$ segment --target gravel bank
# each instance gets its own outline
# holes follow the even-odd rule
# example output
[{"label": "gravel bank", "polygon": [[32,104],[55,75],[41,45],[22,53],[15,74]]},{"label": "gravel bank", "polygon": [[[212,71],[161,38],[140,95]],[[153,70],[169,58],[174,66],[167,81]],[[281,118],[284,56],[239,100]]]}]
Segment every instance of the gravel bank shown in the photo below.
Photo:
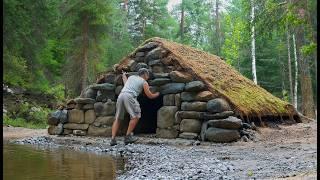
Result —
[{"label": "gravel bank", "polygon": [[55,148],[61,147],[76,150],[98,153],[106,153],[118,157],[124,157],[127,161],[124,172],[119,172],[118,179],[272,179],[277,178],[302,179],[316,179],[317,156],[316,127],[316,123],[311,123],[307,124],[300,124],[289,126],[281,126],[277,129],[261,128],[258,142],[236,142],[227,144],[211,143],[201,143],[199,146],[198,142],[180,139],[171,140],[165,139],[151,138],[147,136],[140,137],[139,142],[135,144],[124,146],[120,137],[118,146],[112,147],[109,146],[109,138],[102,138],[67,136],[65,137],[44,135],[15,140],[11,140],[11,142],[22,144],[31,144]]}]

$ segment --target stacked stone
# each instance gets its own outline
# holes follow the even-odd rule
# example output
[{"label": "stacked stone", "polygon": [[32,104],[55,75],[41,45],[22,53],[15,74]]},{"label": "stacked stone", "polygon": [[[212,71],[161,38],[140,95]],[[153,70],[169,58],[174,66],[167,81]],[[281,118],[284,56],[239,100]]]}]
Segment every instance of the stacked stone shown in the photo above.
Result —
[{"label": "stacked stone", "polygon": [[[160,138],[172,138],[199,139],[215,142],[229,142],[234,141],[240,138],[241,131],[243,124],[240,119],[233,117],[234,113],[228,103],[224,99],[215,97],[207,88],[204,83],[182,68],[171,60],[168,51],[155,42],[150,42],[145,45],[138,48],[136,52],[130,56],[126,67],[121,67],[124,71],[128,72],[129,76],[136,75],[140,68],[146,68],[151,71],[150,78],[148,82],[152,92],[160,92],[163,96],[163,106],[157,111],[157,123],[156,136]],[[113,71],[104,76],[103,80],[86,88],[79,97],[67,103],[67,108],[64,112],[64,116],[58,113],[50,116],[48,122],[50,126],[48,130],[50,134],[67,134],[101,136],[111,136],[111,127],[113,123],[116,109],[115,102],[123,87],[123,81],[116,64]],[[129,121],[128,115],[120,127],[120,134],[125,134]]]}]

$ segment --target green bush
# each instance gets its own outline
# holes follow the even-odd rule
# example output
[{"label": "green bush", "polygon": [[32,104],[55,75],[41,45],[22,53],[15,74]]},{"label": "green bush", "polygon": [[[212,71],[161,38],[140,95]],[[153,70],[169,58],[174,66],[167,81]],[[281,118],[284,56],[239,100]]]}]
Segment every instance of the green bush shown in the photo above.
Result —
[{"label": "green bush", "polygon": [[6,118],[6,122],[13,126],[17,126],[28,127],[29,125],[39,127],[45,128],[47,123],[47,117],[51,110],[47,108],[39,107],[41,106],[36,106],[27,102],[25,102],[17,106],[16,111],[10,112],[6,115],[3,117]]},{"label": "green bush", "polygon": [[47,124],[39,123],[27,122],[25,119],[21,118],[13,119],[7,116],[8,115],[3,115],[3,123],[4,125],[8,125],[16,127],[22,127],[34,129],[42,129],[47,128]]}]

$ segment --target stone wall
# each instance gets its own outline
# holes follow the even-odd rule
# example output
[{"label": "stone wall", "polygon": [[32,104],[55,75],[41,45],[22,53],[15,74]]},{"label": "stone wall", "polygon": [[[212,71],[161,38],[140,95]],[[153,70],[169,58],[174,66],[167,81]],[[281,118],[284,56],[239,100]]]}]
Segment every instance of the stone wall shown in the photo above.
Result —
[{"label": "stone wall", "polygon": [[[174,64],[166,59],[171,53],[157,45],[157,43],[151,42],[139,48],[129,61],[128,66],[121,68],[128,72],[128,76],[135,75],[140,68],[147,68],[152,72],[148,81],[152,92],[160,91],[163,96],[163,106],[157,111],[157,125],[156,136],[160,138],[173,138],[200,139],[204,141],[221,142],[230,142],[238,140],[242,136],[248,136],[244,129],[253,127],[244,123],[239,119],[235,117],[232,108],[227,101],[220,97],[216,97],[209,91],[204,83],[183,69],[178,64]],[[77,98],[68,102],[65,109],[56,112],[50,115],[47,122],[50,126],[48,130],[49,134],[66,134],[98,136],[111,136],[111,127],[114,120],[116,100],[123,86],[121,75],[117,70],[118,65],[115,65],[114,71],[107,74],[99,80],[98,84],[91,85]],[[121,126],[120,134],[124,134],[128,125],[129,119],[127,118],[125,122]]]}]

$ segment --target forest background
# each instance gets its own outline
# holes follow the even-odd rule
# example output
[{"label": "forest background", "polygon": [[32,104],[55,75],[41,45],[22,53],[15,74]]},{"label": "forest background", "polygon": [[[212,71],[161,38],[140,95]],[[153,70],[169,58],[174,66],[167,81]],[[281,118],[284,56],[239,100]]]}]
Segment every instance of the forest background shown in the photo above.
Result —
[{"label": "forest background", "polygon": [[314,118],[316,113],[317,75],[317,0],[182,0],[178,1],[166,0],[41,0],[34,1],[15,0],[3,0],[3,82],[10,87],[20,87],[30,91],[53,95],[58,100],[72,98],[78,96],[83,88],[96,81],[98,75],[104,72],[133,50],[141,43],[150,37],[160,37],[191,46],[219,56],[242,74],[276,96],[293,104],[299,111],[308,116]]}]

